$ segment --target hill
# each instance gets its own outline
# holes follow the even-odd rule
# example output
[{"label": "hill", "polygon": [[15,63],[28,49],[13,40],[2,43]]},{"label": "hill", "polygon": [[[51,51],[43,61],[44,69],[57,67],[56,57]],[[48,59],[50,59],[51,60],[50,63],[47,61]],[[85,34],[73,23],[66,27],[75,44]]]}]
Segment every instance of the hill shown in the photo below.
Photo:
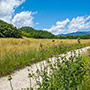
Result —
[{"label": "hill", "polygon": [[17,38],[21,38],[22,36],[22,35],[19,29],[18,29],[11,24],[9,24],[1,20],[0,21],[0,37],[5,38],[5,37],[10,38],[10,37]]},{"label": "hill", "polygon": [[1,20],[0,21],[0,38],[22,38],[23,36],[31,38],[57,38],[57,36],[53,35],[53,34],[47,31],[40,30],[36,30],[30,27],[23,27],[18,29],[11,24],[9,24]]},{"label": "hill", "polygon": [[47,31],[40,30],[36,30],[30,27],[23,27],[19,29],[22,31],[23,35],[27,37],[40,38],[57,38],[57,36]]},{"label": "hill", "polygon": [[[62,34],[57,36],[51,33],[51,32],[40,30],[35,30],[34,28],[30,27],[23,27],[18,29],[11,24],[9,24],[1,20],[0,21],[0,38],[22,38],[24,35],[24,37],[33,38],[38,38],[45,39],[43,38],[52,39],[77,39],[79,37],[82,39],[90,39],[90,30],[89,32],[78,32],[67,34]],[[89,35],[87,35],[88,33]]]}]

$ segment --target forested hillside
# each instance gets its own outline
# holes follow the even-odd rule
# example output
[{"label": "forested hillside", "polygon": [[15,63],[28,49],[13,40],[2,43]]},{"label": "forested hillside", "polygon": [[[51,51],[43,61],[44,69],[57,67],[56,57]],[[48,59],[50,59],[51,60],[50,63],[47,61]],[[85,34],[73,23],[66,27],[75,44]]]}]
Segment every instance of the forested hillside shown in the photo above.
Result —
[{"label": "forested hillside", "polygon": [[9,24],[1,20],[0,21],[0,37],[5,38],[6,37],[11,38],[9,37],[17,38],[21,38],[22,36],[22,35],[19,29],[18,29],[11,24]]},{"label": "forested hillside", "polygon": [[77,36],[69,35],[67,36],[58,36],[58,38],[63,39],[78,39],[76,38],[85,39],[90,39],[90,35],[85,35]]},{"label": "forested hillside", "polygon": [[57,36],[52,34],[53,33],[51,33],[47,31],[40,30],[36,30],[30,27],[23,27],[22,26],[21,31],[24,31],[22,32],[24,36],[28,37],[39,38],[57,38]]},{"label": "forested hillside", "polygon": [[26,37],[33,38],[56,38],[58,37],[49,32],[40,30],[36,30],[30,27],[23,27],[19,29],[18,29],[11,24],[9,24],[1,20],[0,21],[0,37],[3,38],[11,38],[9,37],[16,38],[20,38],[24,36]]},{"label": "forested hillside", "polygon": [[57,36],[51,33],[51,32],[40,30],[36,30],[30,27],[23,27],[18,29],[11,24],[9,24],[1,20],[0,21],[0,38],[20,38],[24,37],[33,38],[38,38],[45,39],[43,38],[52,39],[77,39],[78,37],[82,39],[90,39],[90,34],[88,35],[75,36],[71,35],[65,36]]}]

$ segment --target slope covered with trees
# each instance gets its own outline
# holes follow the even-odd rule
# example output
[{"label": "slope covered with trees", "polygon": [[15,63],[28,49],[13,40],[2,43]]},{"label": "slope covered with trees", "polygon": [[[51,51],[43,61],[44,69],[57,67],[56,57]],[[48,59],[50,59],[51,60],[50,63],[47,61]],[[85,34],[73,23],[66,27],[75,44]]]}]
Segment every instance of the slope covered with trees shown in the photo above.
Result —
[{"label": "slope covered with trees", "polygon": [[33,38],[38,38],[45,39],[43,38],[52,39],[77,39],[78,37],[82,39],[90,39],[90,34],[88,35],[75,36],[71,35],[65,36],[57,36],[51,33],[51,32],[40,30],[36,30],[30,27],[23,27],[18,29],[11,24],[9,24],[1,20],[0,21],[0,38],[22,38],[24,35],[24,37]]},{"label": "slope covered with trees", "polygon": [[77,36],[69,35],[67,36],[58,36],[58,38],[63,39],[78,39],[76,38],[85,39],[90,39],[90,35],[85,35]]},{"label": "slope covered with trees", "polygon": [[9,37],[20,38],[22,37],[22,35],[19,29],[18,29],[11,24],[9,24],[1,20],[0,21],[0,37],[5,38],[6,37],[11,38]]},{"label": "slope covered with trees", "polygon": [[[40,38],[57,38],[57,36],[52,34],[53,33],[51,33],[47,31],[40,30],[36,30],[30,27],[23,27],[22,26],[21,31],[23,31],[23,35],[27,37]],[[27,36],[26,34],[27,32]],[[29,36],[28,34],[29,32]]]},{"label": "slope covered with trees", "polygon": [[11,38],[9,37],[14,38],[20,38],[24,36],[26,37],[33,38],[56,38],[58,37],[49,32],[40,30],[36,30],[30,27],[23,27],[19,29],[18,29],[11,24],[9,24],[1,20],[0,21],[0,37],[3,38]]}]

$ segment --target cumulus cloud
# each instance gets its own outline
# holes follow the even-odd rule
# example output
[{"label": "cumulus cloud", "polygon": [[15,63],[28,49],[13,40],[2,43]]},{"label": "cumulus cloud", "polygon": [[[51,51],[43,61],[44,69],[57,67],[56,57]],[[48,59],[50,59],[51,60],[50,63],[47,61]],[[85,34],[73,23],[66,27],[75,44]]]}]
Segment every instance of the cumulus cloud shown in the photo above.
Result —
[{"label": "cumulus cloud", "polygon": [[[54,24],[50,29],[45,28],[47,29],[42,29],[45,30],[46,30],[53,33],[53,34],[58,35],[56,34],[69,33],[76,32],[80,30],[86,30],[90,28],[90,16],[86,17],[82,16],[78,16],[78,17],[72,19],[71,21],[67,18],[66,20],[62,21],[57,21],[55,26]],[[68,26],[67,24],[68,22]]]},{"label": "cumulus cloud", "polygon": [[67,19],[61,22],[62,21],[58,21],[57,20],[56,25],[59,26],[59,28],[64,28],[65,26],[70,20],[67,18]]},{"label": "cumulus cloud", "polygon": [[61,33],[59,32],[63,32],[62,31],[70,20],[67,18],[66,20],[62,21],[57,21],[55,26],[54,24],[50,29],[45,28],[47,29],[42,29],[50,32],[51,32],[56,35],[59,34]]},{"label": "cumulus cloud", "polygon": [[32,12],[26,11],[23,12],[19,13],[15,15],[12,21],[13,25],[14,25],[19,28],[23,26],[28,26],[32,27],[33,26],[33,22],[32,19],[33,21]]},{"label": "cumulus cloud", "polygon": [[10,22],[12,18],[12,16],[16,8],[24,2],[26,0],[0,0],[0,19],[5,21],[9,23],[10,23]]},{"label": "cumulus cloud", "polygon": [[74,18],[72,19],[68,27],[68,32],[71,32],[69,33],[74,32],[81,30],[90,28],[90,21],[88,21],[90,18],[90,16],[89,16],[85,18],[84,16],[79,16],[81,17]]},{"label": "cumulus cloud", "polygon": [[[14,13],[17,7],[18,7],[24,2],[26,1],[24,0],[0,0],[0,19],[6,22],[10,23],[19,28],[23,26],[30,26],[30,27],[34,26],[33,19],[35,18],[31,15],[34,15],[38,13],[37,11],[35,12],[27,11],[23,11],[19,13],[18,12],[15,16],[14,14],[16,13]],[[39,23],[34,24],[36,25]]]}]

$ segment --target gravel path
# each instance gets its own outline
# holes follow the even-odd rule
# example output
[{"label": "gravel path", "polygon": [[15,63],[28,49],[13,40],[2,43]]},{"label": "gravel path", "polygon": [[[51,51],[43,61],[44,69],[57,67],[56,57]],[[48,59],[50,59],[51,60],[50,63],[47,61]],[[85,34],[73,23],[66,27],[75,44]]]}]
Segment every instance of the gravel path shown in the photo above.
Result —
[{"label": "gravel path", "polygon": [[[39,62],[35,64],[31,65],[33,66],[28,66],[23,69],[22,69],[18,71],[14,71],[16,72],[12,74],[12,78],[13,78],[12,82],[14,89],[15,90],[21,90],[21,88],[24,88],[29,87],[29,83],[28,74],[29,73],[28,69],[32,70],[30,69],[32,69],[33,73],[36,72],[38,66],[38,69],[41,69],[40,65],[41,66],[42,66],[43,69],[43,63],[46,67],[47,63],[46,61],[42,61],[40,62]],[[0,79],[0,90],[11,90],[9,81],[7,80],[8,76],[6,76],[1,78]],[[81,49],[75,50],[74,50],[78,56],[78,50],[80,53],[85,52],[89,49],[90,49],[90,47],[86,47]],[[53,58],[49,58],[50,62],[51,60],[53,64],[56,58],[54,56]],[[34,81],[36,80],[32,79],[31,82],[32,80],[32,87],[35,87],[35,82]],[[71,56],[71,51],[67,53],[66,56],[67,58]],[[65,56],[65,54],[61,54],[60,57],[63,56]],[[36,90],[35,88],[34,90]]]}]

